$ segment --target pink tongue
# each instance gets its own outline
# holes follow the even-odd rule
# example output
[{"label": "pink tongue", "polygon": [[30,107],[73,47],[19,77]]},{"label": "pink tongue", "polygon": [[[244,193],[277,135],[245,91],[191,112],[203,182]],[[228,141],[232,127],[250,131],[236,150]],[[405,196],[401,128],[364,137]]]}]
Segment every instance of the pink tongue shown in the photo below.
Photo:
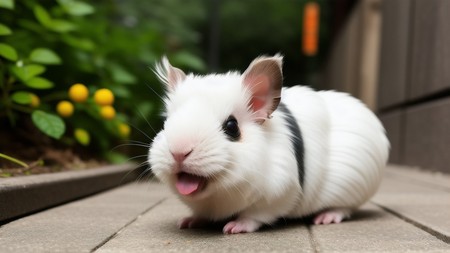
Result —
[{"label": "pink tongue", "polygon": [[188,195],[198,190],[203,180],[201,177],[190,174],[184,173],[180,173],[178,176],[177,182],[176,183],[176,187],[179,193],[183,195]]}]

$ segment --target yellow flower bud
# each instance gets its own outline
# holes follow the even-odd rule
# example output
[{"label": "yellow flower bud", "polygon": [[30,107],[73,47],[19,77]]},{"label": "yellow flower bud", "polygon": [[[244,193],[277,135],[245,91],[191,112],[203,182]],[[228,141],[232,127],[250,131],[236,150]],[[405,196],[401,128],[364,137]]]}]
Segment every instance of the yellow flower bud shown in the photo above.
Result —
[{"label": "yellow flower bud", "polygon": [[129,136],[131,131],[130,126],[124,123],[120,123],[118,126],[118,129],[120,136],[125,138]]},{"label": "yellow flower bud", "polygon": [[57,108],[56,108],[59,115],[63,117],[69,117],[73,114],[74,110],[74,107],[72,103],[68,101],[62,100],[64,101],[60,101],[57,105]]},{"label": "yellow flower bud", "polygon": [[100,114],[102,117],[103,118],[107,120],[111,120],[115,117],[116,113],[115,109],[111,106],[109,105],[105,105],[107,106],[102,106],[100,109]]},{"label": "yellow flower bud", "polygon": [[101,106],[112,105],[114,101],[114,96],[111,90],[104,88],[96,91],[94,95],[94,99],[95,103]]},{"label": "yellow flower bud", "polygon": [[89,92],[87,87],[83,84],[78,83],[71,86],[68,93],[70,98],[72,101],[81,103],[86,101],[89,95]]},{"label": "yellow flower bud", "polygon": [[40,100],[38,96],[34,94],[31,94],[31,104],[30,102],[31,107],[36,108],[40,105]]}]

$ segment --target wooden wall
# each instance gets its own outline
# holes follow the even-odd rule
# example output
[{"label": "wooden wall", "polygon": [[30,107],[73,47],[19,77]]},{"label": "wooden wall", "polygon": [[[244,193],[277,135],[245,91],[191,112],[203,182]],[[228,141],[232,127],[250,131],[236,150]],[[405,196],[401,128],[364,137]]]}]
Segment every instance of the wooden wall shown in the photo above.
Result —
[{"label": "wooden wall", "polygon": [[[432,170],[438,170],[450,173],[450,0],[387,0],[379,1],[379,8],[372,8],[369,13],[363,13],[364,7],[374,3],[374,0],[361,0],[358,5],[332,51],[325,74],[327,87],[349,92],[365,101],[372,109],[376,110],[386,129],[392,145],[390,163],[410,165]],[[377,12],[380,19],[378,32],[380,36],[379,45],[366,46],[368,41],[375,40],[376,36],[368,37],[371,32],[376,33],[376,27],[369,27],[367,19],[377,16]],[[372,71],[376,75],[362,78],[364,71]],[[366,90],[369,82],[369,91],[363,96],[362,90]],[[377,66],[364,67],[363,62]],[[346,75],[353,77],[345,79]]]}]

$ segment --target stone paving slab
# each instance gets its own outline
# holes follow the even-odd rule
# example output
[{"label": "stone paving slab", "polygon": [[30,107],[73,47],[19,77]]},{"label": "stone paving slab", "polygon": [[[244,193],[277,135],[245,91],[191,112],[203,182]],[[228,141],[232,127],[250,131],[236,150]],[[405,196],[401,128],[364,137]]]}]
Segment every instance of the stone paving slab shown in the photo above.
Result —
[{"label": "stone paving slab", "polygon": [[190,214],[188,209],[177,200],[174,197],[162,203],[142,216],[142,217],[122,231],[115,237],[95,252],[313,252],[308,229],[305,225],[299,224],[265,229],[259,232],[253,233],[233,235],[224,235],[222,232],[222,226],[217,226],[206,229],[193,229],[181,230],[177,228],[176,224],[178,219]]},{"label": "stone paving slab", "polygon": [[16,220],[0,227],[0,252],[4,253],[11,252],[89,252],[113,235],[122,228],[137,218],[141,214],[168,196],[161,185],[155,184],[150,187],[146,184],[131,184],[107,192],[76,201]]},{"label": "stone paving slab", "polygon": [[316,241],[317,251],[322,252],[421,252],[431,251],[435,252],[450,252],[450,245],[438,239],[432,235],[398,218],[371,204],[366,204],[355,213],[351,219],[339,224],[312,226],[312,230],[313,236]]},{"label": "stone paving slab", "polygon": [[[403,218],[413,222],[437,236],[443,240],[450,243],[450,191],[446,191],[442,186],[430,185],[429,174],[416,174],[406,176],[398,174],[398,172],[392,173],[388,171],[377,194],[373,197],[372,202],[390,211]],[[421,182],[427,182],[427,184],[419,183]]]},{"label": "stone paving slab", "polygon": [[436,188],[450,192],[450,174],[445,174],[441,172],[437,171],[433,172],[426,171],[426,172],[417,167],[413,167],[397,165],[390,165],[386,170],[386,174],[391,177],[394,176],[405,181],[413,183],[413,182],[418,183],[424,185],[424,184],[432,188]]},{"label": "stone paving slab", "polygon": [[0,252],[235,252],[381,252],[450,252],[450,244],[445,237],[448,227],[448,211],[447,201],[450,197],[445,185],[437,186],[423,180],[426,176],[422,174],[404,176],[393,167],[394,172],[388,170],[379,192],[370,203],[366,204],[354,214],[353,218],[340,224],[314,226],[300,221],[285,221],[273,227],[269,227],[255,233],[234,235],[223,235],[220,226],[214,226],[203,229],[180,230],[175,226],[178,219],[189,214],[189,210],[168,191],[166,187],[156,182],[134,183],[31,215],[8,223],[0,227]]}]

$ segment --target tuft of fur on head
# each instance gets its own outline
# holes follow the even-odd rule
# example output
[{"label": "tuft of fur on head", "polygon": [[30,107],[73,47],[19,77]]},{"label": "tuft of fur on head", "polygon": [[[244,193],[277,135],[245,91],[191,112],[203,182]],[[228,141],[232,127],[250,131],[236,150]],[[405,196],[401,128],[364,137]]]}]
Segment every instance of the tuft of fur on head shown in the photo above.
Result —
[{"label": "tuft of fur on head", "polygon": [[166,56],[163,56],[161,61],[155,65],[155,70],[154,72],[158,78],[165,86],[168,90],[169,92],[174,91],[176,87],[179,83],[184,81],[186,78],[186,74],[181,70],[172,66],[169,62]]},{"label": "tuft of fur on head", "polygon": [[155,64],[155,68],[153,71],[162,84],[168,85],[168,72],[170,64],[166,56],[163,56],[161,60]]}]

